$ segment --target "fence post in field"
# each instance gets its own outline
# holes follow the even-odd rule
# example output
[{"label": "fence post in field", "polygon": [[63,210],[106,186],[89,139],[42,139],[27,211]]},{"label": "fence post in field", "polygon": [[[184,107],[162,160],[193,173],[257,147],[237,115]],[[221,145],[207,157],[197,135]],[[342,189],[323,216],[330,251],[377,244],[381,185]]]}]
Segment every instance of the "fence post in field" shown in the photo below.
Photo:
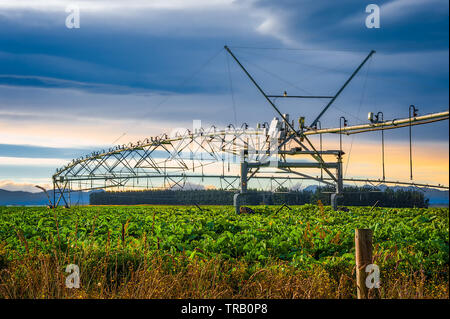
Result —
[{"label": "fence post in field", "polygon": [[365,270],[367,265],[372,264],[372,239],[373,233],[371,229],[355,229],[355,247],[356,269],[357,295],[358,299],[368,299],[368,289],[366,285],[366,280],[367,274]]}]

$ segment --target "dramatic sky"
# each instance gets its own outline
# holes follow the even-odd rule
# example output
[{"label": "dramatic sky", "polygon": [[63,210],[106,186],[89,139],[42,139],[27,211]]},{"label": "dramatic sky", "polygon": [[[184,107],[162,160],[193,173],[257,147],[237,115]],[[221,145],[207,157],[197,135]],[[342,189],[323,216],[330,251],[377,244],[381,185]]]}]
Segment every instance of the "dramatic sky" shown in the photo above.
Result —
[{"label": "dramatic sky", "polygon": [[[377,51],[322,119],[322,127],[339,127],[339,116],[345,116],[350,124],[365,123],[369,111],[383,111],[385,119],[407,117],[409,104],[417,105],[420,114],[449,110],[449,0],[351,0],[331,1],[309,0],[95,0],[90,1],[42,0],[0,0],[0,188],[31,190],[36,183],[48,185],[50,175],[67,161],[96,149],[160,134],[176,127],[192,127],[192,120],[200,119],[204,125],[224,126],[230,123],[268,122],[276,115],[222,48],[226,43],[268,93],[279,94],[286,90],[290,95],[312,94],[333,95],[372,48]],[[416,182],[448,184],[448,121],[413,128]],[[380,132],[344,138],[344,149],[349,155],[346,177],[367,176],[377,178],[381,175]],[[408,128],[385,132],[387,179],[408,180]],[[305,116],[309,125],[325,104],[324,100],[279,100],[277,105],[292,117]],[[365,28],[366,6],[371,3],[380,5],[380,29]],[[68,29],[65,24],[68,4],[76,4],[80,9],[80,28]],[[336,147],[339,138],[332,136],[327,138],[327,145]]]}]

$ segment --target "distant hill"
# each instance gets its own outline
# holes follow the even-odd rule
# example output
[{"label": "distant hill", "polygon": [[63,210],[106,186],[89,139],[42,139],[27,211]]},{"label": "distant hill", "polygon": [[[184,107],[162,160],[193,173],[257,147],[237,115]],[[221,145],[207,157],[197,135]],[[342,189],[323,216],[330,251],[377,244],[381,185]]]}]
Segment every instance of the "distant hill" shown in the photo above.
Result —
[{"label": "distant hill", "polygon": [[[36,193],[21,191],[11,191],[0,189],[0,206],[12,205],[23,206],[31,206],[48,205],[48,201],[47,197],[44,192],[40,192]],[[72,205],[78,204],[79,205],[85,205],[89,204],[89,196],[90,192],[72,192],[70,197]],[[53,201],[53,190],[47,192]]]},{"label": "distant hill", "polygon": [[[429,205],[449,205],[449,191],[445,190],[441,190],[432,188],[420,188],[420,190],[424,192],[424,194],[425,198],[429,199]],[[409,191],[417,190],[417,188],[412,186],[395,186],[390,188],[396,191],[399,190]],[[383,191],[384,190],[389,187],[385,185],[381,185],[380,187]]]},{"label": "distant hill", "polygon": [[425,191],[425,197],[429,199],[429,205],[436,205],[449,206],[449,192],[447,191],[438,190],[434,189],[428,189],[426,190]]}]

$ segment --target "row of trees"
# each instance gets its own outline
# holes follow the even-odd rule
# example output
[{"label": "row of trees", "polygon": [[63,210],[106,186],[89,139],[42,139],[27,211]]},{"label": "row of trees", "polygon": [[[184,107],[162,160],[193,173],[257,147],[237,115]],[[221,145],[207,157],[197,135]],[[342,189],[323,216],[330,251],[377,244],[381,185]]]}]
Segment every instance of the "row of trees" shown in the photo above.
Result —
[{"label": "row of trees", "polygon": [[[383,191],[379,190],[375,190],[367,187],[345,187],[344,190],[343,198],[338,200],[339,205],[350,206],[372,206],[376,204],[381,207],[391,207],[404,208],[415,207],[424,208],[428,207],[429,200],[425,197],[423,191],[418,190],[398,189],[387,188]],[[321,200],[323,204],[328,205],[330,204],[330,194],[327,192],[333,192],[333,188],[322,188],[321,190],[317,190],[311,197],[311,202],[313,203]]]},{"label": "row of trees", "polygon": [[[142,191],[96,192],[90,194],[90,204],[95,205],[132,205],[141,204],[184,205],[232,205],[234,192],[219,190],[147,190]],[[344,196],[339,201],[339,205],[348,206],[370,206],[375,205],[383,207],[428,207],[428,199],[425,198],[423,192],[415,190],[395,190],[388,188],[383,191],[375,191],[366,187],[346,187],[344,190]],[[272,205],[279,205],[283,204],[292,205],[300,205],[308,203],[315,203],[319,200],[326,205],[330,205],[330,194],[334,189],[324,187],[318,188],[314,191],[290,191],[287,189],[279,189],[276,193],[260,192],[251,189],[243,198],[243,204],[248,205],[257,205],[261,204]]]}]

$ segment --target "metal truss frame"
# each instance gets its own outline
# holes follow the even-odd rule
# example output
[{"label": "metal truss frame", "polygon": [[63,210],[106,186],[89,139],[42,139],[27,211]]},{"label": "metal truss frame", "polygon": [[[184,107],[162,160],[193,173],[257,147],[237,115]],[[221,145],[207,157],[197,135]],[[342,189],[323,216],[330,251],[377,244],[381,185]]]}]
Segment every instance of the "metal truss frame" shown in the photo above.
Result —
[{"label": "metal truss frame", "polygon": [[[236,191],[233,203],[238,213],[242,197],[248,192],[248,183],[252,180],[257,181],[262,189],[260,181],[264,180],[268,182],[265,188],[273,192],[294,181],[313,180],[328,186],[334,186],[335,192],[330,195],[333,208],[337,209],[337,199],[342,196],[344,180],[359,183],[380,183],[435,187],[449,189],[445,186],[369,179],[344,179],[342,172],[342,161],[344,153],[340,150],[318,150],[309,139],[309,135],[336,134],[354,134],[423,124],[449,119],[449,111],[418,117],[381,122],[379,123],[330,129],[316,128],[322,116],[363,66],[376,51],[371,51],[334,96],[320,97],[331,99],[309,127],[304,125],[304,118],[300,118],[298,130],[289,119],[289,115],[281,112],[270,98],[320,98],[316,96],[278,96],[266,94],[227,46],[224,47],[280,117],[272,120],[269,126],[258,124],[256,129],[250,128],[245,124],[239,128],[229,125],[226,129],[218,130],[213,126],[207,129],[197,127],[145,139],[137,142],[120,145],[75,159],[60,169],[52,176],[53,184],[53,206],[63,205],[70,206],[70,192],[100,189],[129,189],[133,188],[156,189],[188,189],[193,187],[193,181],[215,180],[219,185],[217,187],[225,190]],[[309,169],[321,170],[320,177],[305,173]],[[231,172],[231,164],[236,172]]]}]

